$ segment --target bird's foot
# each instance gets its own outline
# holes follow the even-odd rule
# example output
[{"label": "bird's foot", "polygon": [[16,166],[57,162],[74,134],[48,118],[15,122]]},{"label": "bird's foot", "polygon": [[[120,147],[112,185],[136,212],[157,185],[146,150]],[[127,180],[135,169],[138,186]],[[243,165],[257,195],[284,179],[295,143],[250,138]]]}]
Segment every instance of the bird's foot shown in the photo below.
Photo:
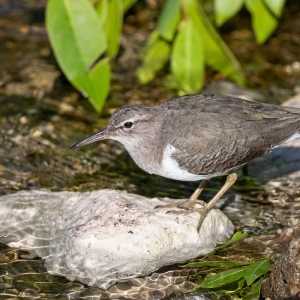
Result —
[{"label": "bird's foot", "polygon": [[208,204],[201,200],[197,200],[197,202],[196,203],[201,205],[203,207],[195,206],[195,205],[191,207],[189,201],[184,202],[179,204],[176,206],[175,207],[180,209],[182,210],[170,210],[165,213],[167,214],[172,214],[177,215],[188,214],[196,212],[199,213],[200,217],[197,226],[197,231],[199,232],[201,226],[205,218],[210,211],[212,209],[206,206]]},{"label": "bird's foot", "polygon": [[177,208],[178,204],[174,203],[169,203],[171,204],[162,205],[158,205],[154,207],[154,209],[158,209],[171,208]]},{"label": "bird's foot", "polygon": [[196,206],[196,204],[200,204],[201,206],[205,206],[206,204],[207,203],[202,200],[192,200],[190,199],[177,205],[177,208],[188,210],[193,210]]},{"label": "bird's foot", "polygon": [[179,214],[188,213],[194,209],[195,205],[195,203],[199,204],[202,206],[206,205],[205,201],[199,200],[191,202],[189,198],[189,200],[179,203],[172,203],[164,205],[159,205],[154,207],[154,209],[172,208],[177,209],[185,210],[183,211],[172,210],[167,212],[168,213],[177,213]]},{"label": "bird's foot", "polygon": [[197,227],[197,231],[199,232],[202,224],[204,220],[210,211],[211,209],[208,208],[207,205],[204,205],[203,208],[194,208],[194,211],[199,213],[200,215],[200,217],[198,221]]},{"label": "bird's foot", "polygon": [[[236,173],[230,173],[227,177],[226,182],[214,197],[207,203],[197,199],[204,187],[207,181],[202,182],[192,196],[187,201],[177,204],[176,203],[156,206],[155,208],[178,208],[182,210],[172,210],[166,212],[172,214],[185,214],[189,213],[198,212],[200,216],[197,226],[197,230],[199,231],[202,224],[205,218],[216,203],[224,194],[234,183],[236,181],[237,177]],[[198,203],[199,204],[203,207],[199,207]]]}]

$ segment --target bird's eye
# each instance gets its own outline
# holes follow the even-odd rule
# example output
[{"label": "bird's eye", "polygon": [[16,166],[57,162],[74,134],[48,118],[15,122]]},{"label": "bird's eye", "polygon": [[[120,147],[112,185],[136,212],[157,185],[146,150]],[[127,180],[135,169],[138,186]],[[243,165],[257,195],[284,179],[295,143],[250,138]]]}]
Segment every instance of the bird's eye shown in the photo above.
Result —
[{"label": "bird's eye", "polygon": [[133,122],[129,121],[130,122],[125,122],[123,126],[124,126],[125,129],[131,129],[133,126]]}]

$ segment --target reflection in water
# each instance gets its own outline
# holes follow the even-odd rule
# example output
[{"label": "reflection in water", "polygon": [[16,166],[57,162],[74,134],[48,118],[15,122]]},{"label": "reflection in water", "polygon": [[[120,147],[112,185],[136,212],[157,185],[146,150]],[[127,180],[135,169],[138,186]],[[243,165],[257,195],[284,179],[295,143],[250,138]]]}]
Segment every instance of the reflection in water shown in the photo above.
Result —
[{"label": "reflection in water", "polygon": [[59,297],[57,299],[135,299],[163,299],[166,295],[175,294],[181,295],[175,298],[177,299],[188,300],[188,297],[182,295],[196,286],[186,278],[195,276],[197,272],[195,269],[165,269],[154,273],[147,277],[130,279],[125,283],[116,284],[106,291],[101,290],[95,287],[88,287],[78,282],[70,282],[62,277],[48,274],[44,268],[44,260],[30,260],[22,258],[27,254],[23,251],[11,249],[0,243],[0,298],[6,297],[10,299],[16,299],[13,297],[27,297],[30,299],[53,299],[52,297]]}]

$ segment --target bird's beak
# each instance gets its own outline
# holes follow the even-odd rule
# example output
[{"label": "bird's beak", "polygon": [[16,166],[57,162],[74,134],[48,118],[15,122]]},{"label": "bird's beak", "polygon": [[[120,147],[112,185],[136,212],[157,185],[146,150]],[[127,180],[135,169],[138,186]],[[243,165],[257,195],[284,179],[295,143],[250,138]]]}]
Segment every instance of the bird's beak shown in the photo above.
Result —
[{"label": "bird's beak", "polygon": [[107,128],[106,126],[106,128],[99,132],[77,143],[70,148],[72,150],[74,150],[82,146],[98,141],[103,140],[109,138],[109,134]]}]

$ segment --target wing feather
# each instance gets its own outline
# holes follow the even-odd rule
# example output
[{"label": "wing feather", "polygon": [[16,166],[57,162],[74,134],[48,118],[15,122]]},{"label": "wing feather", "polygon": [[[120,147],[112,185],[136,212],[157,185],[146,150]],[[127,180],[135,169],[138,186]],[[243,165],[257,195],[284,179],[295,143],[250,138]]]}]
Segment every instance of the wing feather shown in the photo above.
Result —
[{"label": "wing feather", "polygon": [[300,109],[290,108],[253,102],[235,98],[223,96],[207,95],[200,94],[187,97],[176,98],[162,104],[166,117],[162,129],[163,136],[168,136],[168,143],[177,149],[173,155],[179,165],[194,174],[205,175],[216,173],[223,173],[233,168],[244,164],[255,158],[264,154],[277,145],[285,141],[295,133],[300,131]]}]

